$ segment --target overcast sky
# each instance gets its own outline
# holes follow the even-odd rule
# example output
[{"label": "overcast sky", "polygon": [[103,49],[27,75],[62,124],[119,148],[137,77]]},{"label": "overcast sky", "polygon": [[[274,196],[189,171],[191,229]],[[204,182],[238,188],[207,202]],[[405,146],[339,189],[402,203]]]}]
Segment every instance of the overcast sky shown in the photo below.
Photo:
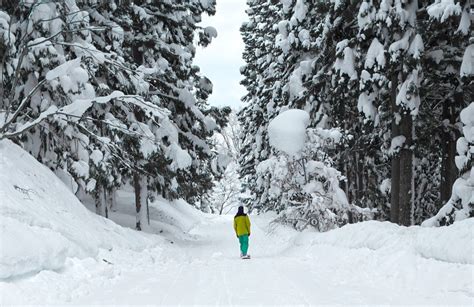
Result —
[{"label": "overcast sky", "polygon": [[204,16],[203,21],[200,25],[204,27],[208,26],[212,26],[217,29],[218,35],[207,48],[198,47],[195,63],[201,67],[201,72],[211,80],[213,84],[213,93],[209,99],[209,103],[214,106],[222,106],[227,105],[238,109],[242,104],[239,99],[245,94],[245,88],[238,83],[242,78],[240,74],[240,67],[244,65],[242,58],[242,54],[244,47],[239,30],[242,23],[248,19],[245,13],[246,5],[246,0],[217,0],[217,14],[211,17]]}]

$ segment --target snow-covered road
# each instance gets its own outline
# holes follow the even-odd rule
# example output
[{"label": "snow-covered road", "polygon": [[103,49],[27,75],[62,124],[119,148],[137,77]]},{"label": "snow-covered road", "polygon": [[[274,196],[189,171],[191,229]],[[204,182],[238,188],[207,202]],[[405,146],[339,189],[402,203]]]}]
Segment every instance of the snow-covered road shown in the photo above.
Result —
[{"label": "snow-covered road", "polygon": [[239,260],[238,241],[232,233],[232,216],[205,216],[203,221],[196,224],[190,231],[191,237],[182,241],[166,241],[156,247],[140,252],[132,252],[127,250],[103,251],[100,257],[111,263],[90,259],[69,261],[68,268],[60,272],[44,271],[36,275],[3,285],[4,303],[69,303],[87,305],[95,304],[210,305],[232,305],[257,304],[274,305],[359,304],[457,304],[470,305],[474,304],[473,275],[473,266],[469,264],[449,263],[414,255],[408,252],[391,253],[378,249],[342,247],[335,244],[309,244],[309,237],[319,236],[314,233],[298,234],[287,228],[278,227],[269,232],[268,217],[252,217],[253,227],[250,245],[251,260]]}]

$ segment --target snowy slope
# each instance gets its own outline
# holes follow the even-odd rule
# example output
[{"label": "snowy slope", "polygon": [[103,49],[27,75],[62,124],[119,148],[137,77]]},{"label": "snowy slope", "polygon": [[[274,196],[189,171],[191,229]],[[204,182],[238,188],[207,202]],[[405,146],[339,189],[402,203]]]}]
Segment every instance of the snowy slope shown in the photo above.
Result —
[{"label": "snowy slope", "polygon": [[[142,225],[142,230],[146,233],[157,234],[169,241],[176,240],[192,240],[192,236],[189,234],[189,230],[202,221],[206,214],[197,210],[182,200],[168,201],[160,197],[149,203],[150,225],[147,222]],[[114,208],[109,211],[109,219],[122,226],[134,229],[136,224],[136,219],[135,196],[132,187],[127,186],[117,192],[117,202]],[[91,212],[95,212],[95,206],[92,198],[87,197],[82,200],[85,205]]]},{"label": "snowy slope", "polygon": [[0,223],[1,227],[0,240],[0,278],[7,278],[37,272],[44,269],[55,270],[63,268],[68,257],[86,258],[97,256],[99,249],[130,248],[136,250],[141,250],[151,245],[156,241],[149,236],[137,233],[131,230],[117,225],[111,221],[98,216],[87,210],[61,181],[48,169],[19,147],[8,140],[0,141]]}]

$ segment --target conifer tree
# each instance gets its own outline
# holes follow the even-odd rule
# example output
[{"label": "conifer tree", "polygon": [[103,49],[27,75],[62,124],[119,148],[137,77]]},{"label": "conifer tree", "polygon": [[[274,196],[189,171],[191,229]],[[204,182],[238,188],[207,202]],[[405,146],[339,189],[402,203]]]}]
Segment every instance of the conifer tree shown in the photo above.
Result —
[{"label": "conifer tree", "polygon": [[268,141],[267,127],[270,119],[277,115],[275,109],[282,97],[272,95],[272,90],[279,87],[278,81],[275,77],[279,66],[274,55],[274,44],[277,33],[276,26],[279,20],[278,14],[281,8],[280,1],[257,0],[247,2],[249,7],[247,11],[250,21],[242,26],[241,31],[245,45],[245,49],[243,57],[247,64],[242,70],[245,79],[241,82],[249,91],[242,101],[247,104],[239,114],[242,130],[240,170],[244,191],[250,196],[243,201],[250,207],[258,210],[263,209],[267,201],[266,193],[270,183],[270,178],[258,178],[256,171],[257,165],[268,157],[271,150]]},{"label": "conifer tree", "polygon": [[93,194],[98,214],[107,215],[106,202],[113,202],[115,190],[128,180],[134,182],[137,189],[137,228],[141,228],[143,213],[141,209],[146,206],[147,190],[159,192],[169,199],[183,197],[191,202],[211,187],[209,137],[217,126],[205,101],[212,90],[210,81],[199,74],[199,68],[192,63],[195,51],[194,35],[199,34],[201,44],[207,45],[217,33],[211,28],[201,29],[197,25],[203,13],[214,14],[215,1],[183,1],[177,4],[141,2],[94,2],[78,0],[74,1],[37,1],[23,2],[18,6],[8,6],[1,12],[2,24],[2,50],[8,50],[2,60],[2,91],[0,137],[19,138],[24,147],[42,162],[54,170],[76,192]]}]

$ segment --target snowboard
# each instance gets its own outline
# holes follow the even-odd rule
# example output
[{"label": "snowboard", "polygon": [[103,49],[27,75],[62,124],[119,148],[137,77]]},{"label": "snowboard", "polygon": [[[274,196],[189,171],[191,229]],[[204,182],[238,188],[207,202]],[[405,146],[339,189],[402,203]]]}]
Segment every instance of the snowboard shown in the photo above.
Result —
[{"label": "snowboard", "polygon": [[247,256],[241,256],[241,259],[251,259],[250,255],[245,255]]}]

